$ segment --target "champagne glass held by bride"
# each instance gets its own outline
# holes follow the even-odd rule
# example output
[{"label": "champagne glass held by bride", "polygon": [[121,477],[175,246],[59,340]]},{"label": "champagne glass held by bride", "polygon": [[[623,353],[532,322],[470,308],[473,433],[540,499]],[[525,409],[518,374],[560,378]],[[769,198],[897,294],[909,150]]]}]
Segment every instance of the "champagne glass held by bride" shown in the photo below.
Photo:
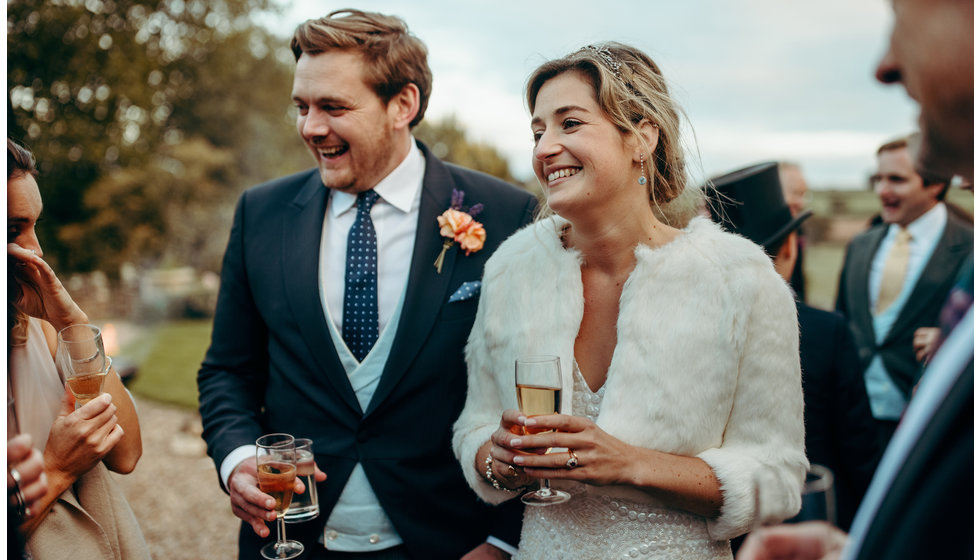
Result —
[{"label": "champagne glass held by bride", "polygon": [[297,558],[303,553],[304,547],[300,542],[286,539],[284,515],[291,502],[297,473],[297,460],[294,437],[288,434],[276,433],[262,436],[256,440],[256,461],[259,489],[274,498],[277,521],[277,541],[264,546],[260,551],[263,558],[272,560]]},{"label": "champagne glass held by bride", "polygon": [[[524,416],[531,417],[559,413],[561,401],[561,383],[560,362],[558,356],[529,356],[517,359],[515,363],[515,382],[519,407]],[[540,489],[522,495],[521,499],[525,504],[535,506],[546,506],[565,502],[571,497],[567,492],[551,489],[548,479],[542,479]],[[535,433],[526,429],[526,433]]]}]

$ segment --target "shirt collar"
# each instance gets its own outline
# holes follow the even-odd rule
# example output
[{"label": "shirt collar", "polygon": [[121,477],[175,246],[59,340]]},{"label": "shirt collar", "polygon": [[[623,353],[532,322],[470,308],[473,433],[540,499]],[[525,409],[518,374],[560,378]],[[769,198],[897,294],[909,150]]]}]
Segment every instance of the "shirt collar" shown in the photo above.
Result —
[{"label": "shirt collar", "polygon": [[[410,212],[413,204],[421,188],[425,170],[425,161],[421,150],[416,146],[414,138],[410,138],[411,146],[406,156],[399,165],[373,188],[385,202],[405,213]],[[357,195],[338,191],[331,191],[331,198],[330,211],[332,216],[336,217],[346,212],[355,206]]]},{"label": "shirt collar", "polygon": [[[911,237],[913,242],[933,239],[941,235],[942,231],[945,226],[947,216],[947,212],[944,202],[939,203],[912,222],[906,228]],[[893,237],[899,231],[900,226],[896,224],[892,224],[889,229],[888,235]]]}]

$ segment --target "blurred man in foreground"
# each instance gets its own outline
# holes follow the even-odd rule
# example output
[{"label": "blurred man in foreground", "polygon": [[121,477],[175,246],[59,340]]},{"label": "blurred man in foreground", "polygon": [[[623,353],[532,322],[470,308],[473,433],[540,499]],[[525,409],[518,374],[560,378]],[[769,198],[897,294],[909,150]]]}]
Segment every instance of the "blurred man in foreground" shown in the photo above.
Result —
[{"label": "blurred man in foreground", "polygon": [[[739,560],[787,558],[801,559],[970,558],[973,548],[973,397],[973,302],[934,356],[883,458],[848,535],[824,523],[779,526],[753,533],[739,553]],[[957,174],[972,182],[973,168],[973,0],[894,0],[895,22],[890,45],[875,74],[884,83],[903,83],[910,96],[921,104],[920,125],[923,135],[917,161],[920,170],[942,176]]]}]

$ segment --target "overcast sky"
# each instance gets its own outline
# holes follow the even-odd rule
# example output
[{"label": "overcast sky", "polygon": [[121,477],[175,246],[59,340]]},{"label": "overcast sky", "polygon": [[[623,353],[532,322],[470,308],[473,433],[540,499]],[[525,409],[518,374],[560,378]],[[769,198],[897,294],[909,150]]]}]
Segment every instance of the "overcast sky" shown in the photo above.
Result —
[{"label": "overcast sky", "polygon": [[918,110],[899,87],[886,87],[874,81],[873,70],[887,43],[892,17],[888,0],[492,0],[352,0],[348,3],[296,0],[284,16],[263,18],[274,32],[288,37],[299,22],[347,7],[400,15],[429,48],[434,84],[427,117],[457,116],[472,139],[489,142],[508,157],[515,177],[530,177],[531,137],[522,91],[526,78],[540,63],[594,42],[613,39],[640,47],[659,64],[695,131],[689,139],[689,166],[695,181],[764,160],[792,159],[801,163],[812,188],[862,188],[874,165],[874,150],[886,140],[913,131]]}]

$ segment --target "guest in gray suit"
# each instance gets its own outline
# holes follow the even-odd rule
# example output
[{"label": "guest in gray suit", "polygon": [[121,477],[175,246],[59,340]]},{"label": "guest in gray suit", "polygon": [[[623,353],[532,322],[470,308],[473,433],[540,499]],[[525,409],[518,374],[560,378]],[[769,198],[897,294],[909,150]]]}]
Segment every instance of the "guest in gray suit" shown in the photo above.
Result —
[{"label": "guest in gray suit", "polygon": [[944,199],[950,181],[921,175],[913,165],[913,150],[919,143],[916,135],[883,144],[877,152],[878,168],[871,180],[882,205],[881,214],[883,222],[853,239],[848,248],[839,284],[837,308],[847,317],[858,348],[873,414],[878,424],[882,444],[886,444],[894,431],[921,373],[921,365],[916,358],[913,337],[917,328],[937,326],[940,309],[964,260],[972,254],[973,240],[972,227],[947,211]]}]

